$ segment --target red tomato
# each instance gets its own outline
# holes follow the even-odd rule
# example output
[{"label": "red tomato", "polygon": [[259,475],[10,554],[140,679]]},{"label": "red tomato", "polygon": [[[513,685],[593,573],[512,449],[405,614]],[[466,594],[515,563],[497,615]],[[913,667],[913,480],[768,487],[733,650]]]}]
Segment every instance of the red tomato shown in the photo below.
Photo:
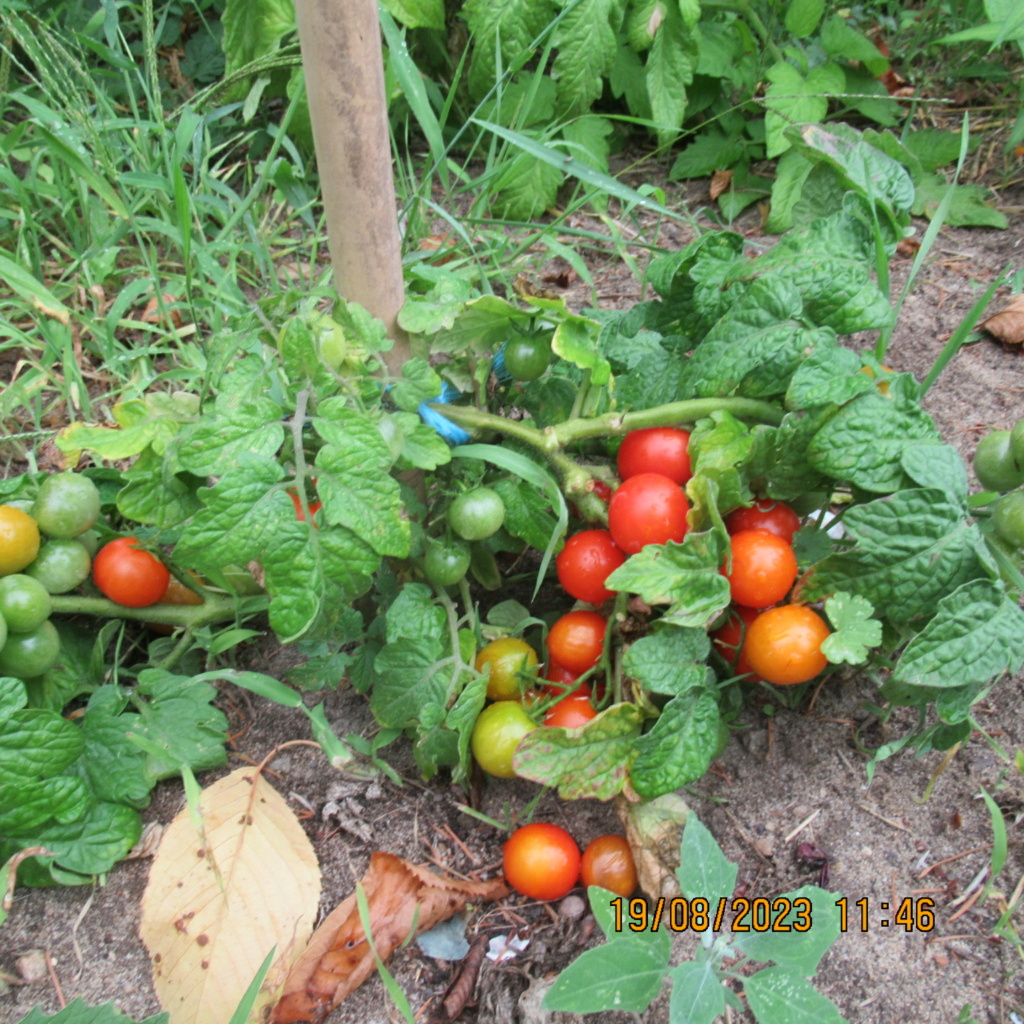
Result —
[{"label": "red tomato", "polygon": [[631,431],[626,435],[618,451],[617,460],[619,475],[625,480],[646,473],[656,473],[667,477],[680,486],[684,484],[692,477],[691,465],[688,449],[690,435],[687,431],[670,427],[655,427]]},{"label": "red tomato", "polygon": [[713,642],[721,655],[735,671],[737,675],[745,676],[747,682],[758,682],[759,678],[751,669],[743,648],[747,631],[759,612],[755,609],[733,604],[729,611],[729,620],[712,634]]},{"label": "red tomato", "polygon": [[141,608],[157,603],[167,590],[170,579],[169,569],[150,553],[137,547],[137,540],[133,537],[122,537],[110,542],[100,549],[92,563],[93,580],[101,592],[112,601],[127,607]]},{"label": "red tomato", "polygon": [[613,596],[615,592],[605,587],[604,582],[608,575],[625,562],[626,556],[616,544],[607,530],[594,529],[580,532],[569,538],[556,560],[557,575],[562,586],[570,595],[578,600],[599,604]]},{"label": "red tomato", "polygon": [[605,619],[594,611],[577,610],[568,613],[555,622],[548,634],[547,643],[551,658],[573,673],[582,674],[597,664],[603,652],[606,623]]},{"label": "red tomato", "polygon": [[736,509],[726,517],[725,524],[729,534],[735,534],[744,530],[764,529],[784,539],[787,543],[792,544],[794,534],[800,527],[800,518],[787,504],[770,499],[756,499],[753,507]]},{"label": "red tomato", "polygon": [[580,673],[573,672],[550,658],[544,677],[551,685],[543,687],[544,692],[552,696],[562,696],[568,690],[572,689],[572,695],[583,694],[589,696],[590,690],[586,684],[581,684],[573,690]]},{"label": "red tomato", "polygon": [[532,823],[517,829],[503,846],[503,866],[506,879],[515,890],[528,897],[540,900],[555,900],[564,897],[577,883],[580,873],[581,857],[579,848],[568,832],[556,825],[548,823]]},{"label": "red tomato", "polygon": [[754,621],[748,630],[742,653],[746,656],[751,667],[768,682],[778,685],[788,685],[806,682],[823,671],[828,662],[826,656],[821,653],[821,644],[831,634],[827,624],[813,609],[798,605],[786,605],[765,610]]},{"label": "red tomato", "polygon": [[628,898],[635,891],[638,881],[634,860],[629,844],[622,835],[604,835],[595,839],[589,844],[584,852],[581,863],[581,878],[585,886],[597,886],[610,891],[624,898]]},{"label": "red tomato", "polygon": [[[299,497],[295,491],[289,488],[288,493],[292,500],[296,511],[296,517],[298,521],[305,521],[305,517],[303,513],[301,502]],[[309,512],[314,521],[314,525],[316,525],[315,518],[316,514],[322,507],[322,503],[318,500],[308,502]]]},{"label": "red tomato", "polygon": [[592,492],[601,500],[608,505],[612,495],[612,489],[608,484],[601,480],[595,478],[592,482]]},{"label": "red tomato", "polygon": [[732,571],[727,573],[725,566],[722,570],[729,580],[732,599],[735,603],[752,608],[765,608],[782,600],[790,590],[798,573],[797,562],[791,546],[780,537],[764,529],[740,531],[731,537]]},{"label": "red tomato", "polygon": [[635,554],[648,544],[662,544],[668,541],[682,541],[687,531],[687,516],[689,503],[681,487],[665,476],[657,473],[642,473],[625,481],[613,494],[609,507],[609,530],[616,544],[627,554]]},{"label": "red tomato", "polygon": [[[594,718],[597,713],[590,701],[588,693],[578,692],[561,700],[546,713],[543,723],[544,726],[568,729],[581,727]],[[581,691],[587,688],[581,686]]]}]

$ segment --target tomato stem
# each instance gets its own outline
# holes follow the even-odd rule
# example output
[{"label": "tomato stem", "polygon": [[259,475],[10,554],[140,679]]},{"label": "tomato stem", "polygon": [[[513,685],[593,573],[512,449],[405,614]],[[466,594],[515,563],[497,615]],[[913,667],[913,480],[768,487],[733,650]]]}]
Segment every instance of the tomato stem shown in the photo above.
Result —
[{"label": "tomato stem", "polygon": [[118,604],[106,598],[75,595],[56,595],[51,598],[53,614],[83,614],[103,617],[127,619],[144,622],[163,623],[176,627],[195,628],[215,622],[233,620],[237,613],[237,603],[235,597],[205,592],[203,605],[182,605],[156,604],[141,608],[133,608]]}]

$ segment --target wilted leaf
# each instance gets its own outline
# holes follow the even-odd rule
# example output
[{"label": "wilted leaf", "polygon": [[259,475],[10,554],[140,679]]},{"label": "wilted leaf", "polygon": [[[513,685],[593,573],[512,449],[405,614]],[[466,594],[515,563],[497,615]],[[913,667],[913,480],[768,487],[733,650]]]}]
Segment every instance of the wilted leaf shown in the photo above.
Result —
[{"label": "wilted leaf", "polygon": [[998,340],[1006,344],[1024,345],[1024,293],[1016,296],[1008,306],[984,320],[979,326]]},{"label": "wilted leaf", "polygon": [[709,196],[711,201],[715,201],[723,192],[727,191],[732,180],[733,174],[733,170],[717,170],[712,174],[709,191]]},{"label": "wilted leaf", "polygon": [[[371,936],[376,953],[383,961],[411,935],[418,934],[459,913],[467,902],[502,899],[509,891],[501,879],[479,883],[465,882],[441,876],[389,853],[378,851],[372,854],[370,865],[361,882],[369,907]],[[372,973],[376,962],[360,921],[355,893],[342,902],[319,927],[288,976],[282,996],[271,1016],[272,1024],[319,1023]]]},{"label": "wilted leaf", "polygon": [[269,951],[276,946],[277,955],[255,1006],[264,1005],[281,983],[313,928],[319,900],[320,874],[313,847],[286,802],[253,768],[240,768],[203,791],[200,801],[201,832],[186,808],[169,825],[154,860],[143,900],[140,934],[152,957],[154,985],[160,1004],[170,1012],[171,1024],[184,1024],[228,1021]]},{"label": "wilted leaf", "polygon": [[689,807],[679,795],[671,793],[646,802],[632,803],[620,798],[616,802],[616,808],[634,857],[640,887],[650,898],[675,897],[681,894],[675,872],[680,864],[680,846],[682,831],[689,814]]}]

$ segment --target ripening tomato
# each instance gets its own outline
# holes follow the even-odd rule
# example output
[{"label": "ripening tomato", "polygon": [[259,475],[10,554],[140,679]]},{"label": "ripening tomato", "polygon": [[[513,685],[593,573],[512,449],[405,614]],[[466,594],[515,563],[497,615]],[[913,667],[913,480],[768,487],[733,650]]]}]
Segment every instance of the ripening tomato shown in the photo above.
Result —
[{"label": "ripening tomato", "polygon": [[616,593],[605,586],[606,577],[625,562],[626,557],[607,530],[594,529],[580,532],[570,537],[556,559],[556,570],[561,585],[575,599],[599,605]]},{"label": "ripening tomato", "polygon": [[[306,521],[300,498],[294,489],[290,488],[286,491],[291,498],[295,507],[296,517],[298,521],[302,522]],[[310,516],[315,527],[316,525],[316,514],[322,507],[322,502],[318,500],[307,501]]]},{"label": "ripening tomato", "polygon": [[790,685],[806,682],[823,671],[829,661],[821,651],[821,644],[831,633],[824,620],[812,609],[798,605],[785,605],[763,611],[750,625],[742,651],[753,670],[765,680],[776,685]]},{"label": "ripening tomato", "polygon": [[558,697],[569,691],[574,695],[582,693],[589,696],[590,690],[586,683],[577,685],[579,674],[566,668],[550,657],[543,677],[551,685],[543,686],[543,691],[548,695]]},{"label": "ripening tomato", "polygon": [[759,678],[751,669],[743,647],[747,631],[760,612],[755,609],[733,604],[729,610],[729,617],[725,624],[711,634],[715,647],[728,664],[732,667],[737,675],[745,677],[745,681],[758,682]]},{"label": "ripening tomato", "polygon": [[731,537],[732,571],[723,566],[722,572],[729,580],[732,599],[735,603],[752,608],[764,608],[783,600],[797,578],[798,568],[792,547],[780,537],[763,529],[740,531]]},{"label": "ripening tomato", "polygon": [[170,572],[153,554],[138,547],[136,537],[122,537],[108,543],[97,554],[92,566],[93,580],[100,591],[111,600],[126,607],[142,608],[157,603],[167,589],[170,579]]},{"label": "ripening tomato", "polygon": [[478,672],[482,672],[490,665],[490,672],[487,688],[487,698],[497,701],[515,700],[520,697],[520,686],[519,673],[526,672],[538,665],[537,655],[533,648],[520,638],[505,637],[490,642],[481,649],[475,660],[475,667]]},{"label": "ripening tomato", "polygon": [[566,697],[553,706],[546,714],[543,722],[544,726],[568,729],[580,728],[596,717],[597,713],[590,700],[588,690],[587,694],[580,692]]},{"label": "ripening tomato", "polygon": [[549,632],[547,640],[550,657],[570,671],[582,674],[599,663],[603,650],[607,621],[594,611],[577,610],[568,613],[555,622]]},{"label": "ripening tomato", "polygon": [[35,559],[40,547],[40,533],[37,523],[27,512],[8,504],[0,505],[0,576],[20,572]]},{"label": "ripening tomato", "polygon": [[688,449],[690,435],[687,431],[670,427],[655,427],[631,431],[624,438],[618,452],[617,463],[619,474],[624,481],[641,474],[654,473],[666,476],[678,485],[683,485],[692,477],[691,464]]},{"label": "ripening tomato", "polygon": [[530,898],[547,901],[561,899],[576,885],[580,875],[581,857],[579,848],[568,832],[555,824],[534,822],[517,829],[503,845],[503,866],[506,879],[515,890]]},{"label": "ripening tomato", "polygon": [[608,512],[610,534],[616,543],[627,555],[636,554],[647,544],[663,544],[669,540],[681,543],[688,529],[687,517],[689,503],[681,487],[664,475],[653,473],[642,473],[627,480],[613,493]]},{"label": "ripening tomato", "polygon": [[505,778],[514,778],[513,759],[515,749],[522,737],[536,728],[536,724],[528,715],[522,704],[515,700],[502,700],[485,707],[480,713],[471,733],[470,746],[474,757],[483,770],[494,776]]},{"label": "ripening tomato", "polygon": [[728,532],[732,535],[745,530],[764,529],[784,539],[787,543],[792,544],[794,534],[800,527],[800,517],[787,505],[769,498],[757,499],[752,507],[736,509],[726,517],[725,524]]},{"label": "ripening tomato", "polygon": [[622,835],[604,835],[593,840],[584,851],[581,862],[581,880],[586,887],[596,886],[610,891],[627,899],[635,891],[638,881],[637,873],[631,849],[627,840]]}]

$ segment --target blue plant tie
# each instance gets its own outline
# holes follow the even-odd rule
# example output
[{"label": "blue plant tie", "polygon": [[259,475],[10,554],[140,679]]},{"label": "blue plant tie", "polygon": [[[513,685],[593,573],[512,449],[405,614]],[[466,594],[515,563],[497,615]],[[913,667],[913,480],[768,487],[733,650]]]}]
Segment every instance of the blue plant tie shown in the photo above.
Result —
[{"label": "blue plant tie", "polygon": [[501,385],[506,385],[512,382],[514,378],[505,365],[504,355],[507,343],[504,343],[494,357],[492,364],[492,369]]},{"label": "blue plant tie", "polygon": [[421,403],[418,408],[419,415],[424,423],[436,430],[443,439],[452,446],[468,443],[471,439],[471,434],[432,408],[431,403],[436,402],[448,404],[462,397],[462,393],[451,383],[444,380],[441,393],[435,398]]}]

